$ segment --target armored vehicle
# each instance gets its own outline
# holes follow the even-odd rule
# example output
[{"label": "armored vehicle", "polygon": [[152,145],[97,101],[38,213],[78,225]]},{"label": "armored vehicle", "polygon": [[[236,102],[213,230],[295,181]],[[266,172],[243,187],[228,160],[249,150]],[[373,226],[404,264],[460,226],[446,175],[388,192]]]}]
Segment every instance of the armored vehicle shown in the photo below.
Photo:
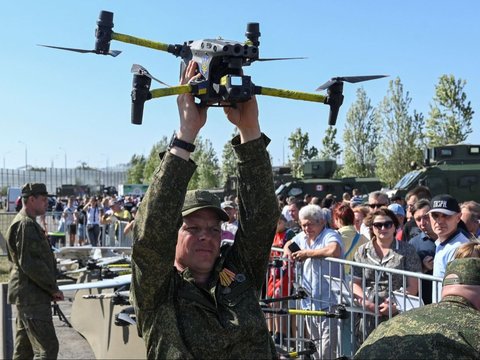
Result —
[{"label": "armored vehicle", "polygon": [[430,148],[425,150],[423,165],[412,164],[413,170],[402,177],[388,195],[394,196],[398,195],[403,197],[410,190],[419,185],[423,185],[428,187],[433,195],[447,193],[453,196],[460,202],[471,200],[480,201],[480,145],[458,144],[460,145],[449,145]]},{"label": "armored vehicle", "polygon": [[306,194],[319,197],[321,200],[328,194],[332,194],[340,200],[345,192],[352,194],[352,190],[355,188],[359,189],[362,194],[367,194],[372,191],[379,190],[382,188],[382,184],[378,178],[363,178],[355,177],[333,178],[337,165],[334,160],[313,160],[304,163],[304,175],[303,179],[293,179],[278,186],[276,190],[277,195],[302,197]]}]

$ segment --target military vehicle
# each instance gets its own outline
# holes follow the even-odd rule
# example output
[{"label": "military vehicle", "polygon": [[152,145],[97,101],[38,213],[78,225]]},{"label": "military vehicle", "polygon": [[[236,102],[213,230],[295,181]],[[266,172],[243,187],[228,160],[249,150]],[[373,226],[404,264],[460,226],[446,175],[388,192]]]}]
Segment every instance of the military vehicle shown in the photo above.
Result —
[{"label": "military vehicle", "polygon": [[433,195],[447,193],[453,196],[460,202],[471,200],[480,201],[480,145],[461,144],[457,145],[448,145],[435,147],[426,149],[424,153],[424,158],[422,166],[412,162],[412,171],[403,176],[389,193],[389,196],[400,196],[404,197],[407,192],[419,185],[427,186]]},{"label": "military vehicle", "polygon": [[318,197],[322,199],[328,194],[332,194],[340,200],[345,192],[352,194],[352,190],[356,188],[360,190],[361,194],[367,194],[373,191],[382,189],[382,184],[378,178],[365,178],[355,177],[333,178],[337,165],[335,160],[312,160],[305,163],[303,171],[304,175],[303,179],[292,179],[279,185],[276,190],[276,195],[302,197],[306,194]]}]

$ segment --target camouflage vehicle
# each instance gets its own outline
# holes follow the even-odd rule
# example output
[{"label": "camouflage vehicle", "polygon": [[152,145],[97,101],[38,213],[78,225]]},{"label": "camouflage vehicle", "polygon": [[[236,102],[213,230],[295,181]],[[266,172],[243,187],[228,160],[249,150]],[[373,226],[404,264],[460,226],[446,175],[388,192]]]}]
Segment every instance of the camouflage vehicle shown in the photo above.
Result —
[{"label": "camouflage vehicle", "polygon": [[427,186],[431,191],[433,195],[447,193],[453,196],[460,202],[471,200],[480,201],[480,145],[458,144],[460,145],[449,145],[430,148],[425,150],[423,165],[412,163],[413,170],[402,177],[389,193],[390,196],[404,196],[410,190],[419,185]]},{"label": "camouflage vehicle", "polygon": [[342,198],[343,193],[347,192],[351,194],[354,188],[359,189],[362,194],[367,194],[372,191],[379,190],[382,188],[382,184],[378,178],[363,178],[355,177],[333,178],[337,165],[334,160],[316,160],[304,163],[304,175],[303,179],[292,179],[279,185],[276,190],[277,195],[302,197],[306,194],[319,197],[321,200],[328,194],[333,194],[338,200]]}]

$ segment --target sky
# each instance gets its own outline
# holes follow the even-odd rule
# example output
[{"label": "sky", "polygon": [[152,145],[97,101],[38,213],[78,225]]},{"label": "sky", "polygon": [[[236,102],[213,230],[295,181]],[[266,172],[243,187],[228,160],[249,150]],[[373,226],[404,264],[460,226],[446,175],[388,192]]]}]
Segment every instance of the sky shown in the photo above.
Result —
[{"label": "sky", "polygon": [[[355,100],[357,88],[363,87],[374,106],[378,105],[387,93],[389,82],[399,77],[412,100],[410,108],[427,116],[440,75],[449,74],[467,81],[465,90],[474,110],[473,130],[466,142],[480,144],[480,87],[479,56],[480,24],[478,20],[480,1],[367,1],[355,0],[333,1],[256,1],[222,2],[206,0],[200,2],[99,0],[55,1],[18,0],[0,2],[1,45],[0,66],[2,73],[0,104],[0,154],[3,168],[13,169],[25,166],[71,168],[86,162],[91,167],[103,168],[128,163],[133,154],[148,156],[152,146],[164,136],[169,138],[179,123],[175,97],[166,97],[146,102],[142,126],[130,124],[132,76],[130,71],[132,64],[141,64],[154,76],[171,85],[177,85],[180,60],[167,53],[114,41],[109,48],[123,51],[118,57],[76,53],[45,48],[36,44],[94,49],[96,22],[101,10],[114,12],[114,32],[171,44],[192,40],[220,37],[244,42],[246,23],[260,22],[260,57],[307,57],[303,60],[255,63],[243,69],[255,84],[261,86],[310,92],[334,76],[386,74],[389,78],[344,85],[344,100],[337,122],[337,140],[341,145],[347,111]],[[319,148],[327,127],[329,108],[325,104],[258,96],[261,130],[272,139],[269,149],[274,165],[281,165],[289,159],[288,136],[298,128],[310,135],[310,145]],[[220,162],[223,148],[234,130],[219,108],[211,108],[200,136],[211,141]],[[163,86],[153,83],[151,89]]]}]

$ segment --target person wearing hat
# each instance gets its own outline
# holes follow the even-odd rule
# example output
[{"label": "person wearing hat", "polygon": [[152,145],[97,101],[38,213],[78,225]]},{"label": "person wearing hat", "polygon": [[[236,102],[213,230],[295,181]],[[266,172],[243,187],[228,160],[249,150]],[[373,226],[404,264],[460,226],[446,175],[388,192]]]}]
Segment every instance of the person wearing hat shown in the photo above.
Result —
[{"label": "person wearing hat", "polygon": [[[266,147],[269,141],[260,131],[256,98],[224,108],[227,119],[238,128],[239,134],[231,141],[237,160],[239,211],[239,227],[233,245],[221,248],[221,221],[228,221],[228,216],[221,207],[219,198],[205,190],[186,190],[196,166],[189,156],[195,148],[193,144],[200,130],[206,123],[207,107],[196,105],[192,94],[181,94],[178,98],[180,125],[154,174],[152,181],[138,210],[133,229],[132,275],[131,296],[137,319],[137,329],[145,341],[147,359],[192,359],[224,359],[253,358],[272,359],[277,357],[273,340],[269,334],[264,315],[258,301],[265,278],[272,243],[279,214],[273,183],[272,168]],[[197,64],[191,60],[180,80],[183,85],[194,79]]]},{"label": "person wearing hat", "polygon": [[438,303],[428,305],[408,311],[380,324],[376,329],[366,340],[356,353],[353,359],[479,359],[480,352],[480,258],[463,258],[454,260],[448,264],[443,281],[442,300]]},{"label": "person wearing hat", "polygon": [[46,213],[48,205],[48,193],[44,183],[27,183],[22,188],[22,201],[23,207],[13,220],[7,232],[7,240],[8,258],[11,269],[8,285],[8,303],[16,305],[17,312],[16,321],[16,330],[13,359],[45,358],[56,359],[59,349],[59,345],[53,324],[51,302],[63,300],[63,294],[59,289],[56,282],[56,261],[52,252],[50,243],[43,228],[37,223],[36,218]]},{"label": "person wearing hat", "polygon": [[403,207],[399,204],[395,203],[393,203],[388,206],[388,209],[392,211],[395,215],[397,218],[399,223],[398,227],[396,231],[395,237],[397,240],[401,240],[402,236],[403,228],[405,220],[405,211]]},{"label": "person wearing hat", "polygon": [[237,206],[235,202],[230,200],[228,200],[221,203],[221,207],[227,214],[229,218],[228,220],[222,223],[222,230],[227,231],[231,233],[232,233],[234,237],[238,229],[237,210]]},{"label": "person wearing hat", "polygon": [[[453,260],[456,250],[462,244],[470,241],[458,227],[458,225],[461,220],[461,211],[457,200],[448,194],[441,194],[432,198],[430,205],[429,217],[433,232],[437,235],[435,254],[433,264],[433,276],[443,278],[447,264]],[[440,296],[442,284],[439,282],[432,285],[432,302],[437,302]]]}]

